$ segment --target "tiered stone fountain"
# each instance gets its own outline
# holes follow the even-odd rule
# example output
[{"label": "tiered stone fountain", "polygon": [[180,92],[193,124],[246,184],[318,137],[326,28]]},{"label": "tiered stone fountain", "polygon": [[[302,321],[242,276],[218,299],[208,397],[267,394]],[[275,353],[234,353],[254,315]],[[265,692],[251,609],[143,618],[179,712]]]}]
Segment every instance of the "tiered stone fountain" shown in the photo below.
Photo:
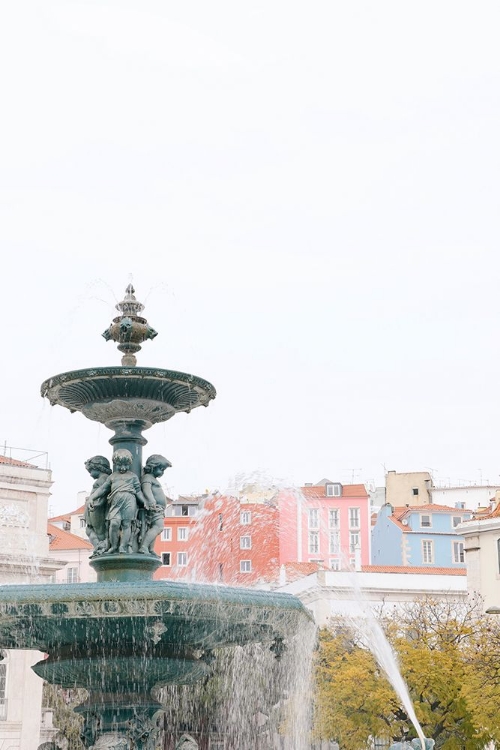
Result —
[{"label": "tiered stone fountain", "polygon": [[[311,618],[298,599],[289,595],[242,589],[151,580],[161,560],[144,545],[145,531],[157,528],[163,494],[157,478],[169,463],[159,455],[149,459],[161,469],[153,471],[152,493],[145,490],[142,449],[147,442],[142,433],[153,425],[202,405],[207,406],[217,393],[211,383],[189,374],[161,369],[136,367],[136,354],[144,341],[157,335],[140,314],[143,309],[130,285],[123,301],[116,306],[120,313],[103,336],[116,342],[123,355],[121,367],[93,368],[59,374],[42,383],[41,392],[54,405],[59,405],[101,423],[114,432],[112,437],[114,472],[110,469],[92,474],[97,477],[87,510],[95,529],[93,565],[98,577],[97,583],[12,586],[0,591],[0,647],[10,649],[39,649],[49,655],[32,668],[48,682],[69,688],[84,687],[90,693],[87,701],[76,709],[84,718],[83,740],[86,747],[152,749],[155,745],[156,717],[163,707],[150,693],[157,686],[194,683],[209,674],[215,650],[233,646],[257,643],[267,644],[278,656],[289,641]],[[96,457],[100,466],[106,468],[106,457]],[[104,509],[99,521],[96,514],[99,505]],[[130,507],[136,508],[130,521]]]}]

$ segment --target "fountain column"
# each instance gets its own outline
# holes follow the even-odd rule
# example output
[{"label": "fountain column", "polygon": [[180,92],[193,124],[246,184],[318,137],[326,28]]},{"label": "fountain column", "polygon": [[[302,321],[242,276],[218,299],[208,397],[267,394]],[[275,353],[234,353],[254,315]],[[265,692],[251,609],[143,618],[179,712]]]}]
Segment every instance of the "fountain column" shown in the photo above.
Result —
[{"label": "fountain column", "polygon": [[132,420],[119,419],[107,422],[105,427],[114,430],[115,434],[109,439],[109,443],[113,446],[113,450],[122,449],[127,449],[131,454],[133,459],[132,470],[141,478],[143,462],[142,453],[142,449],[148,442],[141,433],[152,426],[149,421],[136,419]]}]

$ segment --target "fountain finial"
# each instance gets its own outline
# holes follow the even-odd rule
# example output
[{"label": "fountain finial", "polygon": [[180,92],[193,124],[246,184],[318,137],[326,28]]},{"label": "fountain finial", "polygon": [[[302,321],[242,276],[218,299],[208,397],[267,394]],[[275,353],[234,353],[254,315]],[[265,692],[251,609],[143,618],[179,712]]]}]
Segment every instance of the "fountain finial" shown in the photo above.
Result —
[{"label": "fountain finial", "polygon": [[144,308],[143,304],[136,299],[134,286],[130,282],[125,291],[125,296],[123,300],[116,304],[116,309],[122,314],[114,319],[111,325],[102,335],[107,341],[112,340],[118,343],[118,350],[124,353],[122,360],[122,366],[134,366],[138,363],[135,355],[141,348],[142,342],[148,339],[152,339],[158,334],[148,323],[146,319],[138,316]]}]

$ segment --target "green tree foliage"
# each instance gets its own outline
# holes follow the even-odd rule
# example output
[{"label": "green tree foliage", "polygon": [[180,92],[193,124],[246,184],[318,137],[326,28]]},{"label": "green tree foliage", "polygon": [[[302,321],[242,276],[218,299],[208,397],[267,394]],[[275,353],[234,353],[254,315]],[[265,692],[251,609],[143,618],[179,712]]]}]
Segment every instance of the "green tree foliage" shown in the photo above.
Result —
[{"label": "green tree foliage", "polygon": [[46,707],[54,709],[54,726],[58,728],[57,740],[67,740],[67,750],[85,750],[80,738],[82,727],[82,717],[72,710],[80,703],[84,701],[87,695],[86,691],[81,689],[67,690],[44,682],[43,695],[43,702]]},{"label": "green tree foliage", "polygon": [[[387,637],[397,655],[402,675],[408,686],[417,717],[426,736],[435,738],[437,750],[482,750],[490,739],[500,741],[500,717],[497,712],[500,699],[500,628],[495,619],[481,614],[481,604],[475,601],[437,601],[426,599],[414,603],[382,620]],[[417,736],[403,706],[379,668],[355,625],[347,627],[345,622],[334,621],[329,629],[321,632],[316,671],[316,711],[315,732],[318,737],[337,740],[343,750],[359,750],[370,746],[370,737],[400,739],[406,735],[410,738]]]}]

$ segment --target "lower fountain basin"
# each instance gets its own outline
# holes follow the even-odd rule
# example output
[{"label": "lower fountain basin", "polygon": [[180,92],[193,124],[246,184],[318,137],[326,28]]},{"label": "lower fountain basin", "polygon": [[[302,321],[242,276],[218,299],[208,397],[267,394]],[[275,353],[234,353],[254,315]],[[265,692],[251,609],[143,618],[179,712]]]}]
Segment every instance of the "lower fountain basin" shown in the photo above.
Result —
[{"label": "lower fountain basin", "polygon": [[300,601],[291,595],[210,585],[150,581],[146,582],[101,582],[95,583],[10,586],[0,591],[0,647],[11,649],[38,649],[51,655],[33,668],[38,674],[51,682],[68,687],[145,690],[159,684],[183,684],[199,680],[206,672],[214,649],[260,642],[278,650],[312,618]]}]

